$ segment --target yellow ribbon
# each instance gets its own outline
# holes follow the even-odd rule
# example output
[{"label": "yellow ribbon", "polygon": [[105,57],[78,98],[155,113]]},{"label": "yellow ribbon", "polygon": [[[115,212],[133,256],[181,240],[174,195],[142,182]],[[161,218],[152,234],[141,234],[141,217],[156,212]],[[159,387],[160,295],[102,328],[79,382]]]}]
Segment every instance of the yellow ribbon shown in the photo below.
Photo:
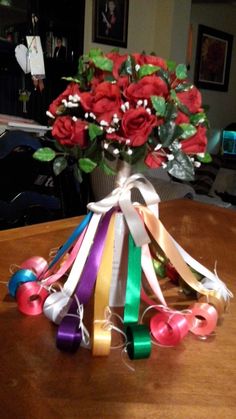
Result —
[{"label": "yellow ribbon", "polygon": [[148,229],[151,233],[153,237],[164,252],[184,281],[189,285],[195,290],[200,293],[208,297],[215,297],[211,300],[217,299],[218,304],[222,305],[223,303],[222,298],[220,298],[219,293],[215,290],[209,290],[206,288],[199,282],[197,280],[180,254],[174,243],[172,238],[165,228],[161,222],[153,213],[149,208],[142,206],[137,207],[137,208],[143,219]]},{"label": "yellow ribbon", "polygon": [[109,320],[109,297],[112,274],[114,244],[115,230],[115,212],[112,216],[110,221],[102,258],[97,277],[94,301],[94,314],[93,337],[93,342],[92,351],[94,356],[105,356],[109,355],[111,344],[111,324]]}]

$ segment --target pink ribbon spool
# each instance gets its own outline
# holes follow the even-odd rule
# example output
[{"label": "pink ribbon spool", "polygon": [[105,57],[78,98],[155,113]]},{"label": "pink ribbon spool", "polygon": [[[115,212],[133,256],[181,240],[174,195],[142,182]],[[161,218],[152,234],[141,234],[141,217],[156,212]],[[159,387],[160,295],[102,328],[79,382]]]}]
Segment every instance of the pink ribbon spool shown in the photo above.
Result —
[{"label": "pink ribbon spool", "polygon": [[38,277],[44,272],[45,272],[48,266],[48,264],[46,260],[43,257],[39,256],[34,256],[24,261],[20,266],[20,268],[29,269],[33,271],[36,275]]},{"label": "pink ribbon spool", "polygon": [[37,315],[42,313],[43,309],[43,305],[45,300],[49,294],[49,293],[46,289],[42,287],[39,282],[26,282],[18,287],[16,294],[16,298],[18,306],[19,311],[25,314],[30,315]]},{"label": "pink ribbon spool", "polygon": [[175,312],[167,312],[163,311],[163,312],[157,314],[151,318],[150,323],[150,329],[153,336],[157,342],[165,346],[175,346],[188,334],[189,328],[188,322],[186,318],[183,314]]},{"label": "pink ribbon spool", "polygon": [[208,336],[211,332],[215,330],[217,324],[218,316],[217,309],[216,311],[215,307],[209,304],[205,303],[194,303],[194,304],[189,307],[189,310],[193,311],[192,312],[192,316],[189,317],[189,325],[190,331],[196,335],[201,336]]}]

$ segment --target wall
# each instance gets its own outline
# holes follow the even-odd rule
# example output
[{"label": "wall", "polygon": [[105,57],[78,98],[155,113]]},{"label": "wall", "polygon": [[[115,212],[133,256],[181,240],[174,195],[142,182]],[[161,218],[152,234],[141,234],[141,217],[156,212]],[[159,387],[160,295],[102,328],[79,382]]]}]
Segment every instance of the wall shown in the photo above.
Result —
[{"label": "wall", "polygon": [[193,54],[190,72],[190,76],[193,80],[194,74],[195,56],[197,39],[198,25],[202,24],[234,35],[233,47],[230,72],[229,87],[227,92],[223,92],[201,89],[203,99],[203,103],[209,105],[209,118],[212,129],[222,128],[232,122],[236,122],[236,6],[228,4],[210,4],[206,5],[198,4],[193,4],[191,10],[191,22],[193,26]]},{"label": "wall", "polygon": [[[194,74],[195,56],[198,24],[202,24],[227,32],[231,33],[236,36],[236,6],[224,4],[193,4],[191,7],[191,0],[129,0],[129,16],[128,39],[127,49],[120,48],[120,52],[140,52],[144,50],[148,52],[154,51],[157,54],[165,58],[173,59],[177,62],[185,62],[189,24],[191,22],[193,26],[193,53],[189,75],[190,79],[194,81]],[[212,128],[221,128],[236,120],[236,40],[234,40],[228,92],[221,92],[202,89],[203,103],[210,106],[209,117]],[[103,45],[97,44],[92,42],[92,0],[86,0],[85,19],[84,46],[84,51],[88,51],[92,47],[100,47],[107,52],[111,50],[112,46]]]},{"label": "wall", "polygon": [[[189,18],[190,14],[191,0],[129,0],[128,44],[126,49],[120,48],[120,52],[140,52],[144,50],[148,53],[153,52],[164,58],[174,59],[180,62],[185,61]],[[85,21],[84,46],[84,52],[88,51],[92,47],[99,47],[108,53],[112,48],[112,46],[102,45],[92,42],[92,0],[86,0]]]}]

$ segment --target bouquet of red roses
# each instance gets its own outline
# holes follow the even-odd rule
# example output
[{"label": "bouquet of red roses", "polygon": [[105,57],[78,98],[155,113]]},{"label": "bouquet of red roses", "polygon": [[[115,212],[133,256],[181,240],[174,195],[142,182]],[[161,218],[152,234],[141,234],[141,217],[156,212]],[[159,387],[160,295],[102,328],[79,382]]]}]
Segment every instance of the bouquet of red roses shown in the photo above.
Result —
[{"label": "bouquet of red roses", "polygon": [[64,92],[52,102],[46,114],[52,119],[52,136],[56,141],[54,150],[49,148],[40,149],[35,153],[34,157],[40,160],[54,160],[53,165],[56,174],[60,173],[68,164],[68,159],[73,159],[79,169],[88,173],[98,166],[108,174],[115,174],[109,165],[109,160],[119,158],[133,165],[142,162],[150,168],[164,167],[174,177],[185,180],[193,180],[195,168],[203,158],[207,143],[207,119],[203,109],[199,90],[188,80],[186,66],[182,64],[177,65],[172,61],[168,61],[156,56],[136,53],[120,55],[117,51],[105,54],[99,49],[92,49],[87,55],[83,55],[79,60],[78,71],[75,77],[66,78],[70,83]]}]

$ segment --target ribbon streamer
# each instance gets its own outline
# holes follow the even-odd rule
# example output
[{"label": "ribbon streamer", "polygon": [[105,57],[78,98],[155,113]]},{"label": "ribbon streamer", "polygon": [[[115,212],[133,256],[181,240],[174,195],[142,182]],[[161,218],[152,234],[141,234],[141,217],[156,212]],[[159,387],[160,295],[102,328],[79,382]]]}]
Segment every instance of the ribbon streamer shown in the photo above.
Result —
[{"label": "ribbon streamer", "polygon": [[[111,216],[114,210],[112,209],[108,212],[107,212],[101,221],[97,232],[95,236],[94,243],[91,250],[87,260],[81,277],[78,286],[76,287],[75,294],[80,303],[81,304],[86,305],[87,304],[92,293],[100,263],[105,242],[105,240]],[[58,348],[64,350],[71,350],[70,342],[73,336],[68,337],[71,333],[69,330],[68,323],[73,317],[73,325],[77,320],[77,326],[72,333],[79,333],[80,328],[78,319],[69,315],[76,314],[77,310],[77,302],[74,297],[70,306],[68,313],[62,320],[60,324],[58,329],[56,343]],[[77,347],[79,346],[81,341],[78,339],[76,342]]]},{"label": "ribbon streamer", "polygon": [[113,214],[110,221],[108,231],[101,262],[98,273],[97,278],[95,291],[94,308],[93,342],[93,346],[92,347],[94,356],[104,356],[109,355],[111,344],[111,328],[106,326],[107,321],[106,314],[106,310],[105,310],[109,303],[109,298],[111,279],[112,275],[113,255],[114,244],[115,230],[115,218],[116,214]]},{"label": "ribbon streamer", "polygon": [[[44,304],[43,310],[46,317],[57,324],[59,324],[67,312],[69,307],[71,303],[71,297],[77,285],[84,267],[99,224],[101,218],[101,214],[93,214],[91,221],[90,221],[84,238],[78,252],[74,263],[70,272],[69,276],[62,289],[62,291],[56,292],[49,295]],[[81,244],[82,235],[79,239]]]},{"label": "ribbon streamer", "polygon": [[217,297],[217,292],[214,290],[208,290],[200,283],[197,280],[185,262],[175,245],[172,238],[163,225],[159,219],[158,220],[151,210],[143,206],[139,206],[138,210],[142,217],[148,229],[152,234],[154,238],[166,255],[182,278],[187,284],[201,294],[208,296],[208,295],[212,296]]}]

